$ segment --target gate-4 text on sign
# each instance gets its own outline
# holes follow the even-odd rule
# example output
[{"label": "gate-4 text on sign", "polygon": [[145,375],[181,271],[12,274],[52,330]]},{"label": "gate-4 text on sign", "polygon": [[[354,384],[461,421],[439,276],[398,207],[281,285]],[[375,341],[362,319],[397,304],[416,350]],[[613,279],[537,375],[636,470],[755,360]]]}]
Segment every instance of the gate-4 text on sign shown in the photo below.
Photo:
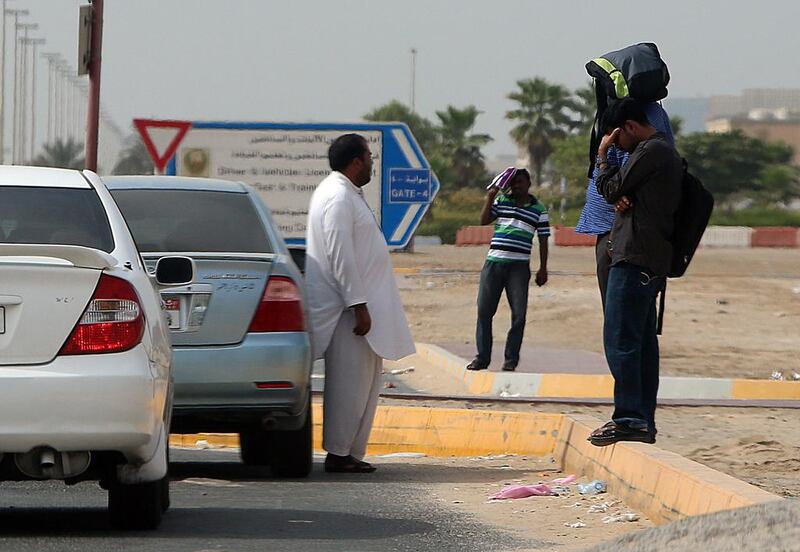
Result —
[{"label": "gate-4 text on sign", "polygon": [[192,121],[166,166],[166,173],[172,175],[218,178],[240,181],[255,188],[270,209],[287,242],[296,244],[304,242],[308,207],[311,195],[321,180],[330,173],[326,151],[332,141],[342,134],[354,132],[363,135],[368,142],[374,159],[372,180],[364,189],[365,198],[380,224],[388,245],[393,248],[405,247],[439,189],[439,184],[418,144],[404,123],[341,124],[337,123],[301,124],[294,123],[222,122]]}]

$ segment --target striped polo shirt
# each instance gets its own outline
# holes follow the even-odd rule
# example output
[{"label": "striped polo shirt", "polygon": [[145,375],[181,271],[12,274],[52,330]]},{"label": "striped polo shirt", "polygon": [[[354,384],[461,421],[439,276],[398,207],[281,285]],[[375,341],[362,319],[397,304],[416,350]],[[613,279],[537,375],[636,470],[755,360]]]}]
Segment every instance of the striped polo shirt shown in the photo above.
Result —
[{"label": "striped polo shirt", "polygon": [[534,234],[537,233],[539,237],[545,237],[550,235],[549,219],[545,206],[530,195],[530,202],[519,208],[512,197],[500,193],[495,200],[491,209],[491,217],[495,220],[494,231],[487,256],[487,260],[497,262],[523,261],[529,262]]}]

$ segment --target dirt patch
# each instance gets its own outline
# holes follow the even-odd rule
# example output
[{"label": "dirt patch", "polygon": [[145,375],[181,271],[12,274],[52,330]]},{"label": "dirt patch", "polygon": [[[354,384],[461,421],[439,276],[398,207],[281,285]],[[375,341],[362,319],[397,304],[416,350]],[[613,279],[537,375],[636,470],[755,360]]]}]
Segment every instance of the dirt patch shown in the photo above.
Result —
[{"label": "dirt patch", "polygon": [[[614,496],[606,493],[593,496],[579,495],[575,484],[565,485],[560,496],[543,496],[506,500],[488,500],[489,496],[499,491],[506,485],[513,485],[546,483],[565,476],[550,459],[509,455],[484,457],[440,459],[424,458],[412,460],[423,465],[436,465],[441,464],[468,473],[477,469],[497,475],[480,480],[468,479],[438,484],[432,489],[431,498],[445,508],[462,512],[486,524],[506,530],[519,537],[521,549],[525,549],[525,541],[532,540],[545,541],[547,550],[577,551],[629,533],[652,527],[652,523],[643,516],[636,521],[602,522],[608,516],[633,512]],[[586,482],[584,477],[577,482]]]}]

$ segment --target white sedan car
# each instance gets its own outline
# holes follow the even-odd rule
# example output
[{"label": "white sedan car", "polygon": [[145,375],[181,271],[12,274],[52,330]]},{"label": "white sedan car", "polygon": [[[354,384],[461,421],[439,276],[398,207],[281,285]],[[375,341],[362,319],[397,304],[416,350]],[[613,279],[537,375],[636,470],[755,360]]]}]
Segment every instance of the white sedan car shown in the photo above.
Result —
[{"label": "white sedan car", "polygon": [[[88,171],[2,166],[0,170],[0,480],[61,479],[67,484],[96,479],[107,492],[112,523],[119,528],[156,528],[170,502],[167,474],[169,427],[172,398],[170,339],[155,281],[147,273],[125,222],[110,194],[96,175]],[[166,258],[158,267],[159,276],[172,283],[191,280],[192,262],[184,258]]]}]

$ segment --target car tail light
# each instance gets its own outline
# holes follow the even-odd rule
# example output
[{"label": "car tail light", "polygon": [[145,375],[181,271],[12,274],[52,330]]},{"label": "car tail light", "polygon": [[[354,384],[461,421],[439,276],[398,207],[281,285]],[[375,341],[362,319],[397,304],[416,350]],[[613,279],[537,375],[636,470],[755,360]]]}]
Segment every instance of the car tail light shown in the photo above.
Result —
[{"label": "car tail light", "polygon": [[262,298],[249,328],[249,332],[282,332],[305,331],[305,324],[302,302],[300,291],[294,281],[287,277],[276,276],[269,278]]},{"label": "car tail light", "polygon": [[91,354],[121,352],[131,349],[141,342],[144,329],[144,320],[139,299],[132,285],[123,279],[103,274],[100,278],[92,298],[75,328],[60,352],[61,355]]}]

